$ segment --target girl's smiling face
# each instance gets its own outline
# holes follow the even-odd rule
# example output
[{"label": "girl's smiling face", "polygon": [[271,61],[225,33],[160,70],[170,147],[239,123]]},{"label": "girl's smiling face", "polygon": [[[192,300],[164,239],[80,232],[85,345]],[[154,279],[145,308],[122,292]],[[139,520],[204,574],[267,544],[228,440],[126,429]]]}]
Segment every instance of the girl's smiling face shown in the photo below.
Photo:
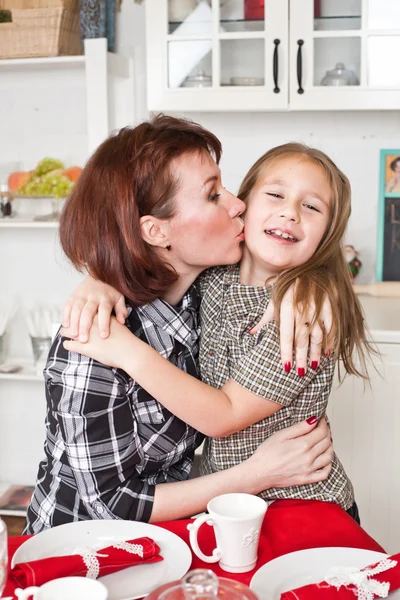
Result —
[{"label": "girl's smiling face", "polygon": [[268,278],[305,263],[315,252],[328,226],[332,193],[331,187],[323,168],[304,155],[290,155],[273,161],[263,170],[249,196],[247,210],[245,216],[245,246],[241,269],[246,279],[243,283],[259,285]]}]

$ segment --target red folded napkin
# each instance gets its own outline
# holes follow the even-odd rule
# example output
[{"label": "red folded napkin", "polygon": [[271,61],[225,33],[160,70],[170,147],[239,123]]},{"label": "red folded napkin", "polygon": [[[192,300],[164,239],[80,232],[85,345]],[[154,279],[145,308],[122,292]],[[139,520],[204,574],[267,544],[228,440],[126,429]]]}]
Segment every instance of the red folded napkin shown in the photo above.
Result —
[{"label": "red folded napkin", "polygon": [[164,559],[159,555],[160,548],[150,537],[142,537],[136,539],[121,541],[99,550],[85,549],[72,555],[52,557],[18,564],[11,570],[11,575],[20,587],[34,586],[40,586],[48,581],[61,577],[72,576],[78,576],[89,577],[94,579],[138,564],[157,562]]},{"label": "red folded napkin", "polygon": [[358,598],[368,600],[387,597],[388,593],[400,588],[400,553],[361,569],[344,567],[333,568],[327,575],[327,581],[309,585],[281,594],[281,600],[354,600]]}]

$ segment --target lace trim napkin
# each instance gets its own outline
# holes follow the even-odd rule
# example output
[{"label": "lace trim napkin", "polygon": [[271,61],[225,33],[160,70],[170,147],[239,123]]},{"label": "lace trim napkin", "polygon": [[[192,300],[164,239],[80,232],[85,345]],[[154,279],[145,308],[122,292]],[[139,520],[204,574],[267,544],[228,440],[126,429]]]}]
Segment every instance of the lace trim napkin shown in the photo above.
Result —
[{"label": "lace trim napkin", "polygon": [[18,564],[11,570],[11,575],[20,587],[39,586],[53,579],[69,576],[80,576],[94,579],[138,564],[158,562],[164,559],[159,555],[160,549],[153,539],[146,537],[123,541],[110,546],[97,550],[90,548],[85,548],[72,555],[52,557]]},{"label": "lace trim napkin", "polygon": [[362,569],[351,567],[334,567],[327,574],[324,581],[317,584],[309,585],[281,594],[281,600],[353,600],[357,598],[361,600],[371,600],[388,597],[389,593],[400,588],[400,553]]}]

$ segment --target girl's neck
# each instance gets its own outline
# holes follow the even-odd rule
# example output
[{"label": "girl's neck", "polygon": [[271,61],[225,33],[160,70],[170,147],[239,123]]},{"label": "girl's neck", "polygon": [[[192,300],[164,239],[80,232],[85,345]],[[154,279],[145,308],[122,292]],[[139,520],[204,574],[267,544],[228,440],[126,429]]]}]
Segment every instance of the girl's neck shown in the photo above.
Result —
[{"label": "girl's neck", "polygon": [[245,285],[258,287],[261,286],[265,286],[266,281],[272,277],[276,277],[279,273],[273,271],[267,264],[262,261],[254,259],[246,246],[244,246],[242,258],[240,264],[240,284]]}]

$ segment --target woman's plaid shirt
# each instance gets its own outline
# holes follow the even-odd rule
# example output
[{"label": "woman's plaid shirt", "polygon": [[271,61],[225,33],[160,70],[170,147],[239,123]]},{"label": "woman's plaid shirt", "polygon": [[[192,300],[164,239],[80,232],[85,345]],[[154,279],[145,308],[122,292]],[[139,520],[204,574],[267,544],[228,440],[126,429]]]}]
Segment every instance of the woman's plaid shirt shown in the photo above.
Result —
[{"label": "woman's plaid shirt", "polygon": [[[62,344],[62,339],[58,334],[51,348],[44,374],[47,403],[45,458],[40,464],[35,492],[28,510],[26,533],[33,533],[67,522],[88,519],[119,519],[148,521],[151,514],[156,484],[187,479],[190,473],[195,448],[202,442],[203,436],[165,409],[122,370],[111,368],[79,354],[66,351]],[[179,307],[173,307],[160,300],[130,311],[126,326],[179,368],[197,377],[198,339],[198,297],[193,286],[184,296]]]},{"label": "woman's plaid shirt", "polygon": [[[209,270],[201,277],[202,299],[200,314],[202,331],[200,354],[200,366],[202,381],[219,389],[231,378],[246,389],[262,397],[282,405],[279,411],[242,431],[223,438],[206,440],[201,469],[202,474],[224,470],[247,459],[263,441],[277,431],[314,415],[320,418],[326,416],[326,408],[332,384],[335,364],[332,358],[323,357],[317,370],[308,369],[304,377],[297,376],[295,366],[288,375],[283,369],[280,360],[279,340],[275,323],[269,323],[253,336],[248,331],[260,320],[270,300],[270,289],[263,287],[244,286],[239,283],[239,266]],[[289,498],[312,499],[335,502],[347,510],[354,502],[353,488],[339,460],[334,456],[331,474],[326,481],[315,484],[278,489],[272,488],[260,494],[265,499]]]}]

